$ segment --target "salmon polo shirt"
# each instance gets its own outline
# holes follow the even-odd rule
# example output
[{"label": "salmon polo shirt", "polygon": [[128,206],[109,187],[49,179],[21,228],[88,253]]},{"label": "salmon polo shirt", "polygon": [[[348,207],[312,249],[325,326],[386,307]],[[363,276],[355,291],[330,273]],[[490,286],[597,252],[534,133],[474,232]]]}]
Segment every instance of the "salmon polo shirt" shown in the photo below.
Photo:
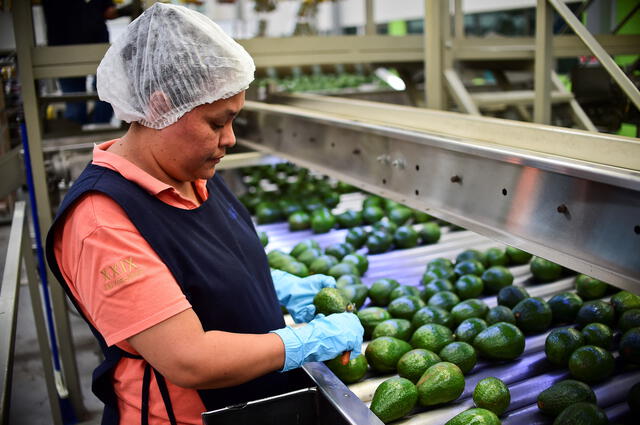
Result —
[{"label": "salmon polo shirt", "polygon": [[[55,237],[54,252],[62,273],[85,316],[102,335],[109,346],[114,345],[132,354],[139,354],[127,343],[127,339],[191,307],[170,271],[138,231],[122,208],[111,198],[101,193],[91,192],[86,194],[70,207]],[[117,139],[94,146],[92,163],[118,172],[125,178],[137,184],[161,201],[178,208],[193,209],[199,207],[196,203],[180,195],[177,190],[153,177],[126,159],[107,150]],[[115,368],[113,382],[118,401],[121,425],[140,423],[142,383],[145,361],[123,357]],[[201,414],[205,408],[196,390],[182,388],[166,381],[177,421],[181,424],[201,424]],[[152,373],[149,400],[149,425],[169,423],[164,403]],[[194,185],[198,197],[204,201],[208,196],[205,180],[197,180]]]}]

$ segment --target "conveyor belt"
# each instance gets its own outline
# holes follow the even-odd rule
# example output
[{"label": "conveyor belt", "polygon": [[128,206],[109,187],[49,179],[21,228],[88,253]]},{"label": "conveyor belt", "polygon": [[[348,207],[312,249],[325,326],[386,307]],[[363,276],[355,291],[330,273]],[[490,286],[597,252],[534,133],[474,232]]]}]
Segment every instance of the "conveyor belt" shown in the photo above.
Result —
[{"label": "conveyor belt", "polygon": [[[466,387],[460,398],[439,408],[431,409],[417,408],[413,414],[395,423],[402,424],[443,424],[457,414],[473,406],[471,396],[476,384],[482,379],[491,376],[501,379],[508,385],[511,393],[511,403],[507,413],[501,417],[503,424],[550,424],[553,420],[540,414],[536,404],[537,395],[555,382],[568,377],[568,369],[559,369],[547,362],[544,350],[545,341],[548,331],[542,334],[527,336],[524,353],[520,358],[509,362],[491,362],[480,359],[472,372],[465,377]],[[469,231],[451,231],[444,227],[440,241],[436,244],[368,256],[370,266],[362,281],[368,285],[382,277],[394,278],[402,284],[418,286],[426,265],[429,261],[438,257],[445,257],[453,260],[457,254],[466,249],[476,249],[485,250],[490,247],[504,245]],[[605,410],[611,421],[622,420],[629,411],[626,399],[628,390],[634,383],[640,381],[640,371],[623,371],[618,368],[614,377],[601,384],[593,386],[598,399],[598,405]],[[266,250],[279,249],[287,252],[300,241],[311,238],[317,241],[323,248],[331,244],[344,241],[347,230],[335,230],[325,234],[315,235],[308,231],[290,232],[286,223],[257,226],[258,230],[267,232],[270,240]],[[549,284],[534,284],[528,265],[509,268],[514,276],[514,284],[526,287],[530,295],[547,299],[556,294],[573,289],[573,276]],[[393,375],[376,375],[369,371],[363,380],[348,387],[364,403],[369,404],[378,385]],[[338,210],[349,208],[356,210],[360,209],[362,196],[358,194],[342,195]],[[491,307],[497,304],[495,295],[481,298]],[[364,342],[363,352],[368,343]]]}]

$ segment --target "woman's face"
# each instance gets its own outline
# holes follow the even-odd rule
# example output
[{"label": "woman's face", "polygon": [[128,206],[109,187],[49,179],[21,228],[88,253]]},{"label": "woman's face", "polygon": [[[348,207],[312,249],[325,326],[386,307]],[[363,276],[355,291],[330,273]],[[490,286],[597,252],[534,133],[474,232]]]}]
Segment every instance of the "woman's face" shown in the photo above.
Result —
[{"label": "woman's face", "polygon": [[208,104],[200,105],[184,115],[175,123],[159,131],[161,140],[155,145],[154,154],[156,160],[166,174],[172,178],[180,182],[194,181],[198,179],[210,179],[214,174],[216,165],[225,154],[227,148],[233,147],[236,141],[232,126],[233,120],[244,105],[245,94],[244,91],[234,96]]}]

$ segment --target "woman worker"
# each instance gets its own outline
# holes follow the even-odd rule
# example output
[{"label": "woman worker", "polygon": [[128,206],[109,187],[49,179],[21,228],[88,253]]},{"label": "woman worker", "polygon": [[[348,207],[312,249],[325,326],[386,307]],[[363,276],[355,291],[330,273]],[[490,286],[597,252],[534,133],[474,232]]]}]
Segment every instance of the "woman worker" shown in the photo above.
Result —
[{"label": "woman worker", "polygon": [[[132,123],[124,137],[94,146],[93,159],[65,197],[47,239],[48,264],[94,332],[106,358],[94,373],[93,391],[106,404],[102,424],[200,424],[201,412],[288,391],[293,377],[287,372],[309,361],[324,361],[352,349],[352,357],[360,353],[363,330],[356,316],[348,313],[314,317],[313,295],[324,286],[336,285],[331,277],[317,275],[302,279],[270,268],[248,213],[215,172],[215,165],[236,142],[231,123],[244,104],[244,92],[252,80],[255,67],[248,53],[205,16],[182,7],[157,3],[129,25],[124,35],[109,48],[97,71],[99,97],[112,105],[117,117]],[[285,327],[280,306],[285,306],[297,322],[310,322],[299,328]]]}]

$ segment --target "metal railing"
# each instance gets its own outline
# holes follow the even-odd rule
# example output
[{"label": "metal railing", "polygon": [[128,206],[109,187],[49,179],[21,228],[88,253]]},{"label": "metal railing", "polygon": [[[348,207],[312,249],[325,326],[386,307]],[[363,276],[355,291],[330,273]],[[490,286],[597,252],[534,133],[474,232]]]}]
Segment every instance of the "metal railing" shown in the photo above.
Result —
[{"label": "metal railing", "polygon": [[63,423],[59,401],[54,379],[50,348],[42,306],[40,290],[38,285],[37,266],[32,250],[31,240],[28,229],[27,207],[25,201],[19,201],[15,205],[9,240],[0,290],[0,425],[9,424],[9,405],[11,398],[12,375],[16,333],[19,293],[19,289],[22,273],[26,273],[39,346],[51,411],[52,423],[58,425]]}]

